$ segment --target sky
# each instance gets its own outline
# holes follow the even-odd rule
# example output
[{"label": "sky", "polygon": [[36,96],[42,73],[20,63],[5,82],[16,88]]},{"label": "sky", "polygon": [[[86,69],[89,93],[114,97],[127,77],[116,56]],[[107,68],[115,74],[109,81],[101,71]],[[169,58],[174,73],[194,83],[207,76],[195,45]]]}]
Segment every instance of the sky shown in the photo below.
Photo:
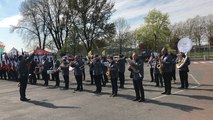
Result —
[{"label": "sky", "polygon": [[[168,13],[170,17],[170,20],[171,24],[172,24],[192,18],[198,15],[202,16],[206,16],[210,14],[213,14],[213,0],[108,0],[114,2],[115,2],[114,10],[115,8],[116,12],[112,15],[111,20],[113,21],[119,18],[124,18],[130,26],[132,31],[133,30],[141,26],[144,22],[144,18],[148,13],[150,10],[155,9],[159,10],[163,13]],[[14,25],[16,25],[21,17],[19,10],[20,5],[23,0],[0,0],[0,42],[2,42],[5,46],[5,51],[8,52],[14,47],[21,51],[21,48],[26,49],[26,45],[19,34],[10,32],[11,27],[9,26]]]}]

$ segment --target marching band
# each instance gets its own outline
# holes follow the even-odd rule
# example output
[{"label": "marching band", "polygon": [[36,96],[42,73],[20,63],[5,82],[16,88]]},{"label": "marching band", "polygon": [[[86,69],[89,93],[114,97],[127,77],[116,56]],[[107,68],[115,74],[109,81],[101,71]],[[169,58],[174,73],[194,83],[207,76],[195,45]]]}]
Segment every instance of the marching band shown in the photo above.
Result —
[{"label": "marching band", "polygon": [[[60,79],[59,74],[61,73],[63,77],[65,84],[63,88],[65,90],[69,90],[69,79],[70,71],[73,71],[76,80],[77,86],[75,91],[83,91],[83,80],[85,79],[84,75],[85,69],[85,65],[88,65],[91,84],[95,83],[96,87],[95,94],[101,94],[102,90],[102,85],[104,88],[110,79],[112,90],[111,96],[114,97],[118,95],[118,79],[120,82],[120,88],[124,88],[125,82],[125,71],[126,63],[128,63],[128,69],[131,73],[130,78],[132,78],[136,96],[134,101],[143,102],[145,101],[143,85],[144,71],[144,62],[139,57],[137,53],[132,53],[131,59],[127,58],[122,55],[116,56],[101,56],[97,55],[87,56],[86,58],[82,58],[82,56],[63,56],[60,62],[55,56],[49,59],[46,55],[43,56],[41,61],[36,57],[30,61],[28,59],[26,65],[23,59],[23,56],[21,56],[20,60],[12,59],[8,60],[2,59],[0,66],[0,75],[1,79],[10,79],[19,80],[20,93],[21,97],[20,99],[24,101],[29,99],[25,98],[26,83],[29,83],[33,85],[37,85],[37,79],[40,79],[40,73],[42,76],[42,80],[44,80],[44,86],[48,86],[48,82],[50,79],[50,75],[52,75],[51,78],[56,82],[54,87],[60,87]],[[185,53],[189,51],[188,49],[186,52],[180,52],[175,58],[170,54],[168,52],[167,48],[163,48],[160,54],[156,54],[152,53],[148,63],[150,65],[150,69],[151,81],[156,83],[155,87],[165,87],[165,90],[162,94],[170,95],[172,87],[171,86],[171,82],[173,74],[173,70],[177,68],[179,71],[181,85],[180,88],[188,89],[188,74],[189,70],[188,65],[190,65],[190,60]],[[20,82],[20,75],[26,80]],[[20,62],[23,69],[20,69]],[[176,64],[176,68],[172,67]],[[24,73],[24,69],[28,71]]]}]

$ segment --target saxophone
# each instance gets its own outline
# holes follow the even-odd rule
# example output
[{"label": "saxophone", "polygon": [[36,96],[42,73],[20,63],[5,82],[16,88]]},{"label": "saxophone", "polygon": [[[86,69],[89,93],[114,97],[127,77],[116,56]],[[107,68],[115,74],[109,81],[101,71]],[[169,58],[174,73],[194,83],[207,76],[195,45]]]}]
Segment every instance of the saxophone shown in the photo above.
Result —
[{"label": "saxophone", "polygon": [[157,64],[157,68],[159,71],[161,75],[163,72],[163,64],[159,63]]},{"label": "saxophone", "polygon": [[158,61],[157,68],[159,71],[161,75],[163,72],[163,64],[161,63],[161,59],[159,57]]},{"label": "saxophone", "polygon": [[110,68],[111,67],[107,66],[107,72],[106,73],[108,81],[109,80],[111,79],[110,72]]}]

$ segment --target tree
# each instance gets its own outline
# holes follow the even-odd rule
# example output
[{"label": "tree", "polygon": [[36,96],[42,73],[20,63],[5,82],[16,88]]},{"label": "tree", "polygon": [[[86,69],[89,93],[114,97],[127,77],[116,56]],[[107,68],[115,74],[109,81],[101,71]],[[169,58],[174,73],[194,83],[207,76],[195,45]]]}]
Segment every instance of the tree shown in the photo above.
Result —
[{"label": "tree", "polygon": [[22,19],[18,22],[17,26],[12,26],[11,30],[12,32],[16,31],[21,34],[26,41],[29,46],[30,42],[32,45],[39,45],[39,47],[44,49],[46,43],[47,37],[49,34],[49,32],[47,30],[46,23],[45,18],[46,20],[46,16],[42,15],[40,6],[39,2],[41,2],[38,0],[25,0],[27,1],[23,1],[21,5],[20,10],[22,17]]},{"label": "tree", "polygon": [[65,0],[49,0],[49,2],[45,2],[44,0],[44,6],[46,11],[45,11],[47,18],[47,27],[51,35],[52,39],[54,42],[57,49],[60,50],[64,44],[68,37],[69,33],[69,29],[71,25],[70,22],[71,17],[75,17],[68,11],[67,1]]},{"label": "tree", "polygon": [[66,0],[26,0],[22,2],[20,11],[22,15],[22,19],[19,22],[17,26],[12,26],[12,31],[13,31],[17,30],[22,32],[20,33],[28,40],[28,44],[29,43],[33,42],[36,46],[38,41],[38,43],[40,48],[46,49],[44,48],[50,46],[54,46],[59,50],[60,50],[64,44],[66,39],[67,39],[69,33],[70,21],[72,15],[71,14],[68,10]]},{"label": "tree", "polygon": [[116,44],[120,46],[115,46],[119,48],[119,53],[122,54],[123,49],[122,51],[124,44],[125,46],[125,42],[129,41],[127,39],[128,32],[130,28],[130,27],[127,22],[124,18],[118,18],[115,22],[116,30],[116,34],[115,39],[113,43],[116,42],[114,43],[118,43]]},{"label": "tree", "polygon": [[206,31],[205,32],[208,39],[208,41],[210,46],[213,46],[213,15],[211,15],[204,17],[204,18],[206,25]]},{"label": "tree", "polygon": [[69,11],[70,11],[74,14],[75,18],[71,20],[71,24],[76,28],[79,38],[81,42],[84,46],[87,52],[89,52],[95,45],[95,41],[98,40],[102,40],[113,37],[115,32],[115,27],[114,23],[108,23],[108,21],[113,12],[114,3],[107,2],[107,0],[68,0]]},{"label": "tree", "polygon": [[157,51],[163,47],[164,45],[169,43],[169,37],[171,32],[170,32],[169,28],[170,22],[169,23],[169,18],[168,14],[164,14],[159,11],[155,9],[152,9],[145,18],[145,25],[140,28],[134,32],[139,40],[146,45],[148,45],[148,48],[153,49],[156,51]]}]

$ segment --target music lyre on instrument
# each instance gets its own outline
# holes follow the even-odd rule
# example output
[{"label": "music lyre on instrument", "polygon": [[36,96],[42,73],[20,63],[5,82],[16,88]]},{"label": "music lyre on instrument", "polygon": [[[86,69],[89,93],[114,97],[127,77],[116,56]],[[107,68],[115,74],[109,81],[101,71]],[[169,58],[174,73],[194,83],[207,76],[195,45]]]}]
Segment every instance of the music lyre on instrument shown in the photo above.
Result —
[{"label": "music lyre on instrument", "polygon": [[179,57],[179,59],[177,63],[176,66],[178,69],[181,68],[186,61],[187,60],[187,53],[191,50],[193,45],[192,46],[192,42],[191,39],[187,38],[183,38],[180,40],[179,41],[177,45],[179,52],[181,52],[185,54],[186,55],[185,59],[184,57],[183,59],[181,55],[177,56]]}]

